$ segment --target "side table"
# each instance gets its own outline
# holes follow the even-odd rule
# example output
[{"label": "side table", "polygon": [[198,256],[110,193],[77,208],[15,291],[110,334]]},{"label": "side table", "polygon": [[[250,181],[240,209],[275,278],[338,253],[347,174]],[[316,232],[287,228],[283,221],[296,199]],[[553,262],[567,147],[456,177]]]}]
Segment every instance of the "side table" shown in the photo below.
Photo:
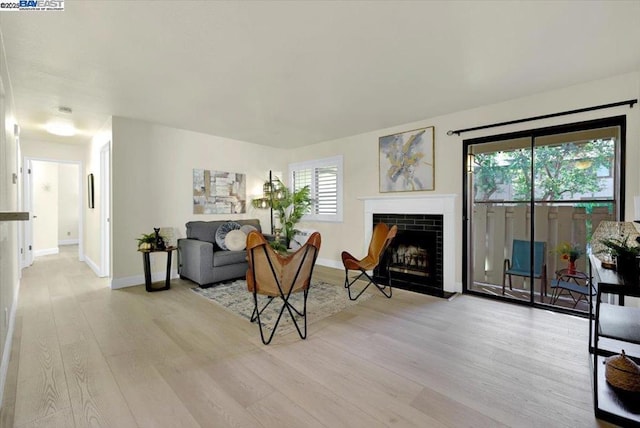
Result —
[{"label": "side table", "polygon": [[[591,295],[595,295],[592,289],[589,276],[585,272],[575,271],[574,273],[570,273],[568,269],[561,269],[556,272],[556,278],[551,281],[552,295],[550,304],[555,304],[562,293],[566,291],[573,300],[575,308],[580,300],[584,300],[588,303],[587,297],[591,292]],[[574,294],[575,292],[578,296],[577,300]]]},{"label": "side table", "polygon": [[[174,246],[171,246],[164,249],[137,250],[143,254],[143,261],[145,280],[145,287],[147,292],[152,292],[166,290],[170,288],[172,253],[178,248]],[[167,257],[166,278],[163,287],[154,287],[152,282],[150,264],[150,253],[163,252],[167,253]]]}]

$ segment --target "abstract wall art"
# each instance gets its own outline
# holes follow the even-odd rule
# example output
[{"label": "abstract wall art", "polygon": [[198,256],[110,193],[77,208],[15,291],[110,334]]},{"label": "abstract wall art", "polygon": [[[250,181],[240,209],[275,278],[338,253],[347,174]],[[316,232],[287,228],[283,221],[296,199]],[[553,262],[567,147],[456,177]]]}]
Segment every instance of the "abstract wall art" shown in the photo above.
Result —
[{"label": "abstract wall art", "polygon": [[246,212],[246,175],[238,173],[218,171],[202,169],[193,169],[193,214],[238,214]]},{"label": "abstract wall art", "polygon": [[428,127],[380,137],[379,141],[379,189],[381,193],[396,192],[434,190],[434,127]]}]

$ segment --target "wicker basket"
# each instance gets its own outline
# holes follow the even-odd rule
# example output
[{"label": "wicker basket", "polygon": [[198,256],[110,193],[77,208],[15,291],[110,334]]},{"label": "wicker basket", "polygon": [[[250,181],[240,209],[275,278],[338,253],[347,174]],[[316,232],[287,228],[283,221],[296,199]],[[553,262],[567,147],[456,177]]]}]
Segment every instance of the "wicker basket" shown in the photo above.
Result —
[{"label": "wicker basket", "polygon": [[610,357],[605,360],[605,378],[610,385],[621,390],[632,392],[640,392],[640,367],[632,360],[626,356],[624,350],[622,350],[622,354]]}]

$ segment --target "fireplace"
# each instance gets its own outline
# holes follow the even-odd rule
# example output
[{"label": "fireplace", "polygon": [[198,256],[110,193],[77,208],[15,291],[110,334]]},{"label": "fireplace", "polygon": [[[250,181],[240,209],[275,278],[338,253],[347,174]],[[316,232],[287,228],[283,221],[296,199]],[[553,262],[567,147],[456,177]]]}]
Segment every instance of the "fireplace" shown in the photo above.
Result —
[{"label": "fireplace", "polygon": [[[359,197],[364,203],[364,245],[368,245],[371,238],[374,224],[374,215],[384,215],[386,222],[393,223],[393,216],[403,216],[416,214],[441,217],[441,222],[437,227],[441,228],[440,238],[436,238],[436,254],[440,263],[439,267],[434,268],[430,259],[430,264],[436,273],[429,273],[428,281],[433,282],[416,286],[412,280],[403,286],[398,285],[398,288],[405,288],[422,293],[431,294],[447,297],[456,292],[462,292],[462,282],[455,277],[460,265],[457,261],[456,249],[459,245],[460,239],[455,225],[459,220],[456,215],[456,203],[458,196],[454,194],[424,194],[416,195],[407,193],[402,195],[382,195]],[[433,220],[429,218],[422,220],[410,220],[397,217],[397,223],[400,230],[405,229],[408,222],[413,221],[417,224],[430,224]],[[392,271],[393,286],[396,287],[396,274]]]},{"label": "fireplace", "polygon": [[443,295],[442,231],[443,215],[419,214],[377,214],[373,213],[373,224],[381,222],[398,227],[398,233],[385,253],[379,265],[374,271],[374,275],[379,282],[386,284],[390,278],[392,286],[428,294]]}]

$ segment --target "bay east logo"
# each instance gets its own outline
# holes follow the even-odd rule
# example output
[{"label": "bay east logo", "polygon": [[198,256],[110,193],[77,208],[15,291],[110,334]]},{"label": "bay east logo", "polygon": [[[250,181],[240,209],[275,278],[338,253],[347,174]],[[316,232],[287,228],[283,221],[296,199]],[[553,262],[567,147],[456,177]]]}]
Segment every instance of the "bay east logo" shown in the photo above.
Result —
[{"label": "bay east logo", "polygon": [[54,10],[64,10],[64,0],[19,0],[18,5],[20,10],[37,10],[41,11]]}]

